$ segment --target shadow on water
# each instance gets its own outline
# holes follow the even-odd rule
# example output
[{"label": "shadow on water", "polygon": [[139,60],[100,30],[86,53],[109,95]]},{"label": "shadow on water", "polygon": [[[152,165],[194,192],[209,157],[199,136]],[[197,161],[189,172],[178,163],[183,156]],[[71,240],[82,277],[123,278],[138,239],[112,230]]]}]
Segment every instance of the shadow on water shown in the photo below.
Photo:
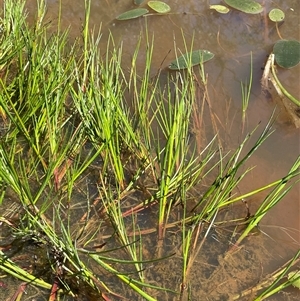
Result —
[{"label": "shadow on water", "polygon": [[[117,45],[123,43],[123,63],[125,68],[133,54],[132,51],[135,47],[147,21],[147,29],[150,36],[154,35],[154,49],[151,72],[155,75],[158,69],[167,67],[170,61],[175,58],[174,45],[184,53],[183,35],[188,46],[193,41],[195,49],[207,49],[215,53],[215,58],[204,67],[208,77],[208,86],[211,102],[220,130],[220,142],[225,150],[233,149],[241,142],[243,135],[241,128],[241,81],[246,81],[249,76],[250,60],[250,53],[253,53],[253,86],[247,116],[245,132],[254,128],[259,122],[266,124],[275,106],[275,100],[268,97],[261,92],[260,81],[264,64],[275,42],[280,39],[274,24],[267,20],[264,14],[248,15],[235,11],[231,12],[227,15],[221,15],[208,9],[211,1],[188,0],[184,1],[164,1],[172,7],[172,12],[165,16],[151,16],[123,22],[117,21],[115,17],[126,10],[133,8],[132,1],[100,0],[92,1],[91,18],[91,27],[98,28],[101,23],[103,35],[101,47],[106,48],[105,41],[111,31]],[[193,294],[191,300],[231,300],[235,294],[255,285],[260,278],[280,267],[299,249],[300,240],[299,207],[299,184],[297,189],[293,189],[285,199],[270,211],[259,226],[257,235],[251,235],[244,243],[242,249],[225,262],[221,256],[230,245],[233,229],[226,227],[215,227],[207,239],[205,247],[199,254],[190,273]],[[275,126],[276,130],[248,162],[249,166],[255,166],[238,188],[241,193],[247,192],[284,176],[299,153],[299,130],[294,128],[285,113],[279,111]],[[145,265],[145,276],[155,284],[178,291],[180,284],[181,257],[180,252],[182,235],[178,232],[180,227],[174,226],[167,231],[165,254],[176,254],[162,262]],[[279,0],[275,1],[264,1],[268,12],[274,5],[286,12],[286,21],[279,28],[281,37],[299,39],[299,24],[300,4],[299,0]],[[84,1],[64,0],[62,4],[62,28],[70,26],[71,36],[76,36],[80,33],[84,17]],[[281,72],[280,77],[289,92],[296,96],[300,97],[299,75],[300,69],[299,65],[293,69]],[[156,218],[156,209],[149,208],[138,217],[141,231],[152,228]],[[156,244],[156,232],[147,235],[143,238],[144,258],[150,258]],[[47,0],[47,18],[55,22],[58,16],[58,0]],[[299,294],[294,288],[289,288],[282,294],[267,300],[298,300]],[[251,214],[258,207],[265,194],[261,194],[246,200]],[[15,289],[7,288],[15,285],[9,280],[6,288],[0,288],[0,300],[6,300]],[[178,295],[167,292],[157,296],[158,300],[177,300]],[[30,249],[30,240],[21,252],[33,259],[35,250]],[[143,69],[145,61],[142,44],[138,68]],[[115,283],[116,291],[121,293],[124,288],[122,283]],[[28,291],[29,300],[44,300],[32,297],[38,292]],[[73,217],[76,221],[82,216],[83,211],[77,210]],[[96,195],[97,188],[90,184],[90,195]],[[34,15],[35,5],[28,3],[29,12]],[[209,126],[206,130],[206,136],[215,134]],[[247,212],[245,205],[241,203],[239,210]],[[128,300],[137,300],[129,291]],[[174,211],[174,216],[181,214],[179,209]],[[103,242],[106,237],[100,237],[99,243]],[[36,265],[38,269],[43,269],[33,262],[28,265]],[[128,209],[132,204],[128,198]],[[112,240],[108,245],[115,245]],[[229,210],[226,214],[234,214]],[[103,274],[103,278],[111,276]],[[27,261],[20,258],[23,263]]]}]

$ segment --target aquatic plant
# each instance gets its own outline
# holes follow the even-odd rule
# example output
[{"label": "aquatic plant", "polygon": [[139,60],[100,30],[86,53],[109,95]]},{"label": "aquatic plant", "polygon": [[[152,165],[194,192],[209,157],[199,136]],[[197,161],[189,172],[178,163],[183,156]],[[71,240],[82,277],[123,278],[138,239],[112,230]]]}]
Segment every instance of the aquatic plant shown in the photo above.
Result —
[{"label": "aquatic plant", "polygon": [[242,103],[242,124],[243,122],[242,128],[242,132],[243,132],[245,124],[246,114],[250,98],[251,91],[253,79],[253,61],[252,54],[251,52],[250,70],[249,83],[247,84],[243,84],[245,83],[241,82]]},{"label": "aquatic plant", "polygon": [[[160,292],[183,299],[185,294],[192,295],[191,272],[212,230],[222,223],[231,224],[230,234],[235,234],[238,226],[244,226],[237,240],[230,241],[232,253],[257,225],[265,214],[288,193],[297,182],[299,171],[299,158],[284,177],[247,193],[239,193],[237,187],[252,168],[246,162],[273,132],[274,117],[262,128],[258,127],[246,135],[234,151],[223,150],[218,132],[204,144],[198,136],[193,141],[193,128],[205,123],[198,106],[210,109],[206,75],[203,60],[193,68],[193,45],[186,45],[182,52],[175,46],[178,64],[183,53],[186,70],[159,72],[153,77],[150,73],[154,43],[147,32],[145,41],[140,39],[133,53],[130,70],[122,68],[122,46],[117,47],[111,34],[102,53],[100,46],[101,33],[89,30],[90,1],[86,1],[86,12],[81,42],[70,43],[67,31],[62,30],[59,22],[55,33],[50,34],[44,20],[46,7],[44,1],[39,1],[37,18],[32,28],[27,24],[23,0],[5,2],[0,43],[6,47],[1,55],[0,102],[3,130],[0,147],[1,225],[7,232],[0,249],[0,268],[5,274],[48,290],[49,300],[86,297],[92,300],[109,300],[111,295],[145,300],[157,300]],[[174,257],[174,250],[167,249],[170,232],[178,232],[180,239],[180,286],[163,287],[154,283],[148,271],[153,272],[153,266]],[[253,216],[242,214],[233,219],[222,215],[222,210],[269,188],[273,188]],[[146,63],[141,75],[137,70],[137,62],[142,41],[146,44]],[[25,265],[18,263],[16,253],[26,256]],[[34,257],[27,256],[29,247],[36,252]],[[258,131],[262,132],[256,140],[251,140]],[[289,282],[293,283],[295,277],[290,276]],[[210,113],[211,123],[215,117]],[[22,290],[16,294],[21,298]]]}]

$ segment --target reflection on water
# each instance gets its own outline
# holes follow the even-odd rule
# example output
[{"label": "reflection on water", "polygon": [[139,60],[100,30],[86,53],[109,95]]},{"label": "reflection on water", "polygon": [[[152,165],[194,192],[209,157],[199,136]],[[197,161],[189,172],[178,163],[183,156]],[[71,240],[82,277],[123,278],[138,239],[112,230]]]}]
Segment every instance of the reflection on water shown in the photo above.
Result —
[{"label": "reflection on water", "polygon": [[[102,28],[103,37],[101,46],[105,49],[105,41],[111,31],[117,45],[123,42],[124,66],[128,63],[142,31],[147,27],[150,36],[154,35],[154,50],[152,64],[152,71],[154,75],[160,67],[166,67],[175,57],[174,44],[179,51],[185,52],[183,36],[188,47],[193,43],[193,49],[207,49],[215,53],[215,58],[205,65],[208,78],[211,102],[226,132],[222,140],[226,149],[234,148],[242,139],[241,126],[241,96],[240,83],[249,79],[250,61],[250,53],[253,53],[253,87],[247,117],[246,131],[254,128],[259,122],[266,123],[276,104],[261,93],[260,80],[264,63],[275,42],[280,39],[275,25],[268,21],[264,13],[260,15],[248,15],[234,11],[225,16],[209,10],[209,4],[216,4],[220,1],[196,0],[176,1],[166,0],[173,10],[167,16],[151,16],[123,22],[114,19],[117,15],[134,7],[132,0],[93,0],[91,6],[91,28]],[[233,273],[237,267],[232,263],[230,272],[223,266],[229,278],[235,279],[239,288],[243,288],[242,279],[254,274],[256,278],[251,280],[254,284],[259,278],[261,271],[252,262],[263,262],[266,257],[272,256],[271,265],[263,268],[271,271],[279,267],[299,246],[299,189],[294,189],[285,200],[273,209],[262,222],[261,229],[272,239],[260,238],[254,243],[250,238],[247,248],[249,265],[244,265],[244,273],[239,275],[240,279],[236,279]],[[295,129],[284,114],[279,114],[274,133],[249,161],[251,166],[256,166],[239,188],[241,192],[246,192],[275,180],[286,174],[299,152],[299,130]],[[299,39],[299,26],[300,0],[282,0],[270,1],[260,1],[265,4],[267,13],[271,8],[278,7],[286,13],[286,20],[278,29],[282,37],[288,39]],[[81,30],[81,26],[84,19],[84,0],[62,0],[62,25],[65,29],[70,26],[71,34],[76,37]],[[219,269],[219,276],[211,271],[218,265],[204,255],[198,261],[206,278],[211,277],[211,284],[206,284],[207,291],[218,300],[213,291],[217,282],[221,291],[225,277]],[[299,76],[300,66],[290,70],[280,70],[280,77],[289,92],[299,98],[300,94]],[[48,9],[47,18],[55,22],[58,17],[59,0],[47,0]],[[255,211],[263,195],[248,200],[250,210]],[[156,280],[170,282],[173,278],[157,269]],[[32,14],[35,9],[35,1],[28,1],[28,9]],[[295,300],[296,291],[291,288],[288,300]],[[141,54],[139,60],[140,68],[143,68],[145,58]],[[262,251],[254,252],[258,242],[262,245]],[[199,277],[195,271],[194,277]],[[204,289],[200,285],[198,290]]]}]

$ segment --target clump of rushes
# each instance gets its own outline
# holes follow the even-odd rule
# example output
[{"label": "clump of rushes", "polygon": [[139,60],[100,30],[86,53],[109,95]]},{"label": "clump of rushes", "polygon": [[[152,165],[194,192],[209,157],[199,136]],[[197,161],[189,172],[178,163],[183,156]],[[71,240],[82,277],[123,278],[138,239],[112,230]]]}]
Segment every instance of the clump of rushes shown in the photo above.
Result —
[{"label": "clump of rushes", "polygon": [[[221,209],[259,192],[274,187],[254,216],[246,222],[243,216],[233,222],[248,223],[248,227],[235,244],[239,244],[267,212],[285,196],[295,182],[299,167],[299,158],[286,177],[241,196],[236,195],[236,188],[250,169],[242,170],[248,159],[272,132],[272,120],[268,123],[260,136],[248,152],[242,157],[246,144],[253,133],[249,134],[233,153],[225,153],[218,145],[216,137],[203,146],[203,142],[191,143],[191,125],[200,84],[207,92],[207,79],[202,63],[199,70],[189,68],[183,72],[169,73],[164,86],[161,82],[162,73],[150,77],[153,43],[146,32],[146,61],[143,75],[138,74],[136,67],[142,39],[134,51],[129,72],[122,68],[122,46],[117,48],[111,35],[108,40],[104,55],[100,50],[101,33],[89,32],[90,1],[86,1],[86,14],[81,45],[70,44],[67,31],[62,31],[58,23],[56,33],[50,35],[44,20],[45,1],[38,1],[37,20],[32,28],[28,27],[24,9],[25,1],[8,1],[4,5],[4,12],[1,19],[0,54],[0,107],[2,135],[0,144],[1,226],[6,225],[18,248],[18,252],[30,242],[36,250],[44,250],[46,255],[42,261],[43,270],[48,266],[47,273],[42,274],[29,267],[18,266],[13,254],[9,257],[4,246],[0,253],[0,270],[30,284],[49,290],[49,301],[64,296],[79,298],[81,293],[93,300],[109,300],[110,295],[125,297],[133,292],[137,298],[156,300],[157,291],[183,296],[186,288],[191,289],[190,271]],[[164,254],[166,231],[174,226],[179,227],[182,234],[182,282],[180,287],[163,288],[153,285],[146,272],[148,267],[157,261],[167,259],[172,254]],[[157,211],[157,219],[151,228],[143,228],[139,213],[150,207]],[[210,181],[210,185],[190,211],[189,201],[193,196],[192,188],[206,185]],[[155,242],[158,252],[147,252],[146,234],[157,233]],[[172,212],[175,205],[182,205],[181,215],[175,220]],[[13,215],[5,209],[11,200],[17,208]],[[185,45],[187,53],[192,49]],[[248,91],[243,98],[249,99]],[[132,101],[128,105],[128,95]]]}]

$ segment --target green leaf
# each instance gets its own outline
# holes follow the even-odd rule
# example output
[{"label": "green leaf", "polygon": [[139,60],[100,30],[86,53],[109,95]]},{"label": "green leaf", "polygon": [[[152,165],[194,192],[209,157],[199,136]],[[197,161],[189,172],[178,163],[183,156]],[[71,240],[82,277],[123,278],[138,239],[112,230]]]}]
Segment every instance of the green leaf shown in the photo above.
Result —
[{"label": "green leaf", "polygon": [[136,5],[140,5],[144,0],[134,0],[134,4]]},{"label": "green leaf", "polygon": [[284,20],[285,16],[284,12],[282,10],[278,9],[272,9],[269,13],[268,15],[271,21],[276,22],[280,22]]},{"label": "green leaf", "polygon": [[169,5],[163,2],[159,1],[150,1],[147,3],[150,8],[155,11],[159,13],[168,13],[171,9]]},{"label": "green leaf", "polygon": [[214,54],[207,50],[198,50],[182,55],[175,60],[170,63],[169,68],[169,69],[174,70],[186,69],[186,68],[194,66],[204,62],[208,61],[214,57]]},{"label": "green leaf", "polygon": [[300,271],[293,271],[295,272],[290,272],[288,275],[288,279],[292,281],[293,282],[291,282],[293,286],[299,289],[300,289]]},{"label": "green leaf", "polygon": [[246,13],[253,14],[257,14],[262,12],[263,11],[263,7],[258,3],[256,1],[250,0],[224,0],[226,4],[236,9]]},{"label": "green leaf", "polygon": [[147,9],[143,8],[139,8],[135,9],[125,12],[121,14],[117,17],[115,18],[118,20],[127,20],[137,18],[149,12]]},{"label": "green leaf", "polygon": [[225,14],[226,14],[230,11],[228,7],[221,5],[210,5],[210,9],[213,9],[220,13]]},{"label": "green leaf", "polygon": [[278,65],[284,68],[291,68],[295,66],[299,63],[300,59],[300,42],[295,40],[278,40],[280,41],[276,42],[273,48],[273,52],[275,56],[275,60]]}]

